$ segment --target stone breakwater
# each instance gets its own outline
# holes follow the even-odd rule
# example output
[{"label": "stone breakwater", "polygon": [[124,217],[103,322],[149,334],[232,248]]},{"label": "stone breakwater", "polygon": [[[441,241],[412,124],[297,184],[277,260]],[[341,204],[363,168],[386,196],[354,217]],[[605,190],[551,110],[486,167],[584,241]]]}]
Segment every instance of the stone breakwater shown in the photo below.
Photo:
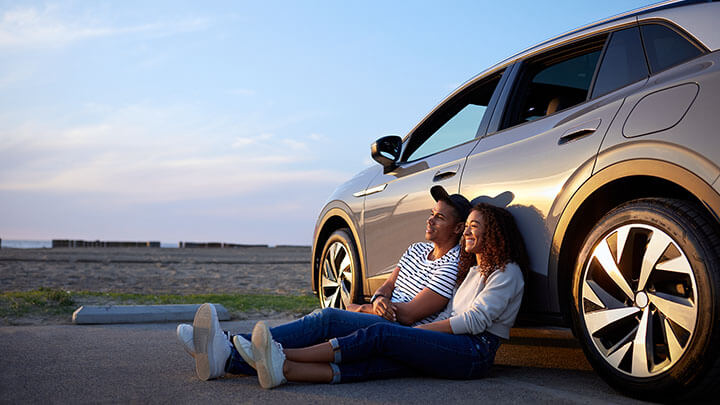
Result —
[{"label": "stone breakwater", "polygon": [[154,294],[257,293],[300,295],[311,293],[310,261],[311,249],[306,247],[254,247],[227,249],[199,248],[174,249],[145,247],[141,248],[104,248],[0,249],[0,291],[28,291],[42,287],[76,291],[112,292]]}]

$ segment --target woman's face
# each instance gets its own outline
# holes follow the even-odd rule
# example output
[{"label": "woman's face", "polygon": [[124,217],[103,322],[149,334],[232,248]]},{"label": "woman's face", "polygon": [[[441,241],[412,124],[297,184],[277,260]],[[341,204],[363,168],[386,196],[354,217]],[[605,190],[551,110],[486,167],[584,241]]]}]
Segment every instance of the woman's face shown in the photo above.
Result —
[{"label": "woman's face", "polygon": [[431,211],[431,215],[426,222],[425,238],[429,241],[442,244],[451,240],[457,241],[457,237],[462,228],[462,223],[457,222],[455,211],[453,207],[441,200],[437,202]]},{"label": "woman's face", "polygon": [[467,219],[463,235],[465,242],[465,250],[469,253],[479,253],[482,242],[482,234],[484,231],[485,222],[480,212],[476,210],[472,210]]}]

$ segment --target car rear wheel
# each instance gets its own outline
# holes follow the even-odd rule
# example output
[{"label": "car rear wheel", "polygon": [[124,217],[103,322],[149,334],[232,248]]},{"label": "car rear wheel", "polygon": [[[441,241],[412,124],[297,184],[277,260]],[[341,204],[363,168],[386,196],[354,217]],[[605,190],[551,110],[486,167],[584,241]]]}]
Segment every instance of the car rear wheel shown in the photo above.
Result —
[{"label": "car rear wheel", "polygon": [[720,240],[715,223],[693,205],[684,201],[665,199],[640,199],[617,207],[600,220],[583,244],[576,266],[573,283],[573,317],[577,335],[589,360],[597,372],[613,387],[626,394],[643,399],[660,400],[683,396],[700,397],[717,390],[718,364],[720,349],[719,301],[720,287]]},{"label": "car rear wheel", "polygon": [[319,284],[318,289],[321,307],[347,308],[348,304],[356,302],[361,292],[360,274],[357,250],[348,229],[343,228],[334,232],[325,243],[321,258],[318,280]]}]

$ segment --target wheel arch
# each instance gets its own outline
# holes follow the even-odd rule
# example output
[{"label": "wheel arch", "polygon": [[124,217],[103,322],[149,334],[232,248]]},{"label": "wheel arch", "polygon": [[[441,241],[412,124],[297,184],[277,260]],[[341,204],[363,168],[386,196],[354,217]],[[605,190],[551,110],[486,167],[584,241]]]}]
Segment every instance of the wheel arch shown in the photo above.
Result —
[{"label": "wheel arch", "polygon": [[365,257],[363,247],[360,241],[358,226],[351,216],[347,213],[348,207],[344,206],[339,201],[334,204],[329,204],[322,212],[317,222],[315,229],[316,229],[313,241],[311,260],[311,281],[313,294],[318,295],[317,289],[321,256],[325,244],[332,233],[339,229],[345,228],[349,229],[357,250],[360,263],[360,270],[363,281],[365,278]]},{"label": "wheel arch", "polygon": [[552,309],[561,313],[565,322],[570,326],[571,285],[576,257],[586,236],[600,219],[611,210],[624,202],[644,197],[672,198],[691,201],[704,210],[718,223],[720,211],[720,197],[712,186],[688,170],[673,163],[651,159],[639,159],[620,162],[609,166],[596,173],[577,190],[567,205],[557,225],[552,242],[552,253],[548,266],[549,285]]}]

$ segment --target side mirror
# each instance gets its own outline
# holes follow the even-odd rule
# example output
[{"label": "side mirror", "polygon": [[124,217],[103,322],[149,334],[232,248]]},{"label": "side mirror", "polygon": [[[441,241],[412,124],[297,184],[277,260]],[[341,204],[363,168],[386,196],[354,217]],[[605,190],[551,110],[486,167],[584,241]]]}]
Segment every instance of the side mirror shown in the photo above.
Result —
[{"label": "side mirror", "polygon": [[402,139],[398,136],[392,135],[390,136],[386,136],[379,139],[371,145],[371,154],[372,158],[383,166],[386,173],[396,167],[396,163],[400,157],[402,145]]}]

